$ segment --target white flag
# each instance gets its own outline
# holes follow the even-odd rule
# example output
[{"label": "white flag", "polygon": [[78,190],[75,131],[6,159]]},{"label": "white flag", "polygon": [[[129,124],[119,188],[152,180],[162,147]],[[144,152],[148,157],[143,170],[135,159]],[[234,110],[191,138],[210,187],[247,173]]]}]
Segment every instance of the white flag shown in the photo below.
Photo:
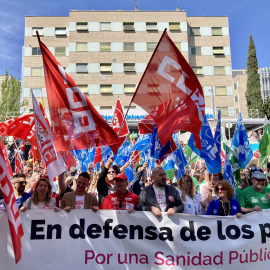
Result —
[{"label": "white flag", "polygon": [[57,154],[55,147],[52,134],[49,127],[39,106],[32,92],[32,99],[34,112],[35,122],[35,128],[37,141],[39,149],[43,162],[46,166],[50,182],[54,187],[53,179],[63,172],[67,170],[63,159],[59,151]]}]

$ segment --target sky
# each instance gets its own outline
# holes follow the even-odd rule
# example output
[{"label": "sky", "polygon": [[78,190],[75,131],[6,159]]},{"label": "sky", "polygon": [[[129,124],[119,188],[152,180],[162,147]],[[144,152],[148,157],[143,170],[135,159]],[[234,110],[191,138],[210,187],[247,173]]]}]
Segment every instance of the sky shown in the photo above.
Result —
[{"label": "sky", "polygon": [[[187,10],[187,16],[228,16],[231,47],[232,69],[241,69],[246,66],[249,38],[251,32],[256,48],[259,67],[270,67],[270,56],[267,52],[270,46],[269,21],[270,0],[166,0],[138,0],[138,9],[143,11],[162,10],[174,11],[178,5],[181,10]],[[6,70],[12,76],[17,79],[21,78],[22,49],[24,42],[24,32],[25,16],[69,16],[69,10],[115,10],[119,9],[129,11],[134,10],[136,0],[104,0],[100,1],[92,0],[48,0],[44,1],[36,0],[0,0],[0,75],[4,75]]]}]

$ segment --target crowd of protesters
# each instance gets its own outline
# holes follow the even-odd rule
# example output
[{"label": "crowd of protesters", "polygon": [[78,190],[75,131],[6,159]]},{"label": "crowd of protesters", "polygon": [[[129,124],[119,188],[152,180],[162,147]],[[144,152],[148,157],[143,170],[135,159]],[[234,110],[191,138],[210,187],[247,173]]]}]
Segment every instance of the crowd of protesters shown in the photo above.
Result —
[{"label": "crowd of protesters", "polygon": [[[123,170],[130,165],[129,161],[122,167],[115,166],[113,157],[109,158],[106,164],[101,162],[100,172],[94,172],[91,162],[86,172],[81,172],[72,166],[69,172],[62,173],[56,180],[52,188],[46,170],[41,161],[32,159],[28,154],[25,142],[19,144],[13,144],[7,150],[10,164],[16,152],[20,153],[21,159],[21,170],[13,175],[11,179],[18,208],[22,211],[41,209],[59,211],[63,209],[67,212],[77,209],[91,209],[95,212],[102,209],[125,210],[129,213],[136,211],[150,211],[157,217],[161,217],[164,212],[170,215],[177,213],[182,213],[196,215],[213,215],[226,216],[231,215],[239,218],[244,214],[270,208],[270,190],[268,182],[269,164],[266,172],[252,164],[241,172],[241,184],[233,189],[227,180],[223,180],[222,172],[213,174],[208,173],[204,162],[200,161],[200,167],[192,166],[178,179],[176,170],[173,179],[169,178],[162,167],[156,167],[152,172],[147,169],[148,161],[136,166],[133,181],[129,182]],[[4,209],[4,201],[0,190],[0,209]]]}]

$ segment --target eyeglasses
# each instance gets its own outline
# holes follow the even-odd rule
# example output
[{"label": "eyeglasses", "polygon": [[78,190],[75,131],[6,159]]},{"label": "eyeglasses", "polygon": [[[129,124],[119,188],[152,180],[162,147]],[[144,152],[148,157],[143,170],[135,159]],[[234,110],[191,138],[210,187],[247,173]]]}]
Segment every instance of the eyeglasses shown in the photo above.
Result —
[{"label": "eyeglasses", "polygon": [[221,188],[216,187],[215,190],[218,191],[225,191],[225,188],[223,187],[219,187]]},{"label": "eyeglasses", "polygon": [[119,200],[119,208],[122,208],[122,197],[120,197]]},{"label": "eyeglasses", "polygon": [[22,185],[26,185],[26,182],[24,181],[19,181],[21,182],[16,182]]},{"label": "eyeglasses", "polygon": [[263,170],[259,167],[253,167],[249,170],[254,171],[259,171],[263,172]]},{"label": "eyeglasses", "polygon": [[108,171],[108,174],[115,174],[117,172],[113,171]]},{"label": "eyeglasses", "polygon": [[256,181],[261,182],[262,180],[262,182],[266,180],[267,179],[260,179],[254,178]]}]

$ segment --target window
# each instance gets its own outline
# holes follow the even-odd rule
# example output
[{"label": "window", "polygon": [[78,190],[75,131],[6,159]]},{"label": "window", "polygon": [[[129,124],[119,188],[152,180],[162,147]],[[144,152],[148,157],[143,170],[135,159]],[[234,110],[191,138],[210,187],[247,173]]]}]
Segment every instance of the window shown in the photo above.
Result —
[{"label": "window", "polygon": [[36,67],[34,68],[35,67],[31,68],[31,76],[43,76],[42,68],[40,67]]},{"label": "window", "polygon": [[66,47],[55,47],[55,56],[66,56]]},{"label": "window", "polygon": [[146,22],[146,30],[149,31],[157,31],[157,23],[155,22]]},{"label": "window", "polygon": [[225,117],[228,116],[228,107],[216,107],[217,112],[219,109],[221,112],[221,117]]},{"label": "window", "polygon": [[112,106],[100,106],[100,110],[112,110]]},{"label": "window", "polygon": [[172,31],[180,31],[180,23],[178,22],[170,22],[169,25],[169,30]]},{"label": "window", "polygon": [[37,97],[42,97],[42,89],[40,88],[33,88],[32,91],[34,96]]},{"label": "window", "polygon": [[227,95],[227,91],[226,86],[216,86],[215,89],[215,95],[218,96],[226,96]]},{"label": "window", "polygon": [[32,36],[36,36],[36,31],[38,31],[39,35],[42,36],[43,36],[44,32],[42,27],[38,27],[40,28],[32,28]]},{"label": "window", "polygon": [[101,42],[100,45],[100,51],[105,52],[110,52],[111,50],[111,43],[107,42]]},{"label": "window", "polygon": [[222,47],[213,47],[213,55],[224,55],[224,48]]},{"label": "window", "polygon": [[174,42],[176,46],[179,50],[180,52],[181,50],[181,42]]},{"label": "window", "polygon": [[123,30],[126,31],[135,31],[134,24],[133,22],[124,22],[123,25]]},{"label": "window", "polygon": [[87,52],[88,50],[88,43],[86,42],[82,43],[76,43],[76,51],[80,52],[84,51],[82,52]]},{"label": "window", "polygon": [[239,95],[237,95],[234,97],[234,101],[235,103],[239,101]]},{"label": "window", "polygon": [[223,66],[215,66],[214,69],[214,75],[225,75],[225,67]]},{"label": "window", "polygon": [[112,72],[111,64],[109,63],[101,63],[100,66],[100,72],[103,73],[107,73],[110,72],[108,73]]},{"label": "window", "polygon": [[109,22],[100,22],[100,31],[111,31],[111,23]]},{"label": "window", "polygon": [[203,68],[201,67],[192,67],[193,70],[196,75],[203,75]]},{"label": "window", "polygon": [[79,31],[88,31],[88,23],[86,22],[77,22],[76,25],[76,30]]},{"label": "window", "polygon": [[134,51],[134,42],[124,42],[124,51]]},{"label": "window", "polygon": [[136,85],[134,84],[125,84],[124,87],[124,93],[128,94],[131,93],[135,93],[136,89]]},{"label": "window", "polygon": [[124,72],[135,72],[136,71],[135,67],[135,63],[124,63]]},{"label": "window", "polygon": [[89,66],[85,63],[81,63],[83,64],[76,64],[76,72],[79,73],[88,73],[88,69],[87,66]]},{"label": "window", "polygon": [[157,45],[157,42],[147,42],[147,51],[149,52],[153,52],[155,49]]},{"label": "window", "polygon": [[234,89],[235,91],[238,87],[238,83],[237,81],[234,85]]},{"label": "window", "polygon": [[190,30],[190,35],[193,36],[200,36],[200,27],[191,27]]},{"label": "window", "polygon": [[80,89],[84,94],[88,94],[88,85],[78,85],[78,86]]},{"label": "window", "polygon": [[222,31],[222,27],[212,27],[212,36],[222,36],[223,35]]},{"label": "window", "polygon": [[41,51],[39,47],[32,47],[32,55],[42,55]]},{"label": "window", "polygon": [[131,109],[136,109],[136,106],[124,106],[124,110],[127,110],[128,108]]},{"label": "window", "polygon": [[191,47],[191,55],[201,55],[201,47]]},{"label": "window", "polygon": [[66,28],[55,28],[55,35],[58,36],[66,36],[67,33]]},{"label": "window", "polygon": [[100,93],[103,94],[108,94],[112,93],[112,85],[110,84],[103,84],[105,85],[100,85]]}]

